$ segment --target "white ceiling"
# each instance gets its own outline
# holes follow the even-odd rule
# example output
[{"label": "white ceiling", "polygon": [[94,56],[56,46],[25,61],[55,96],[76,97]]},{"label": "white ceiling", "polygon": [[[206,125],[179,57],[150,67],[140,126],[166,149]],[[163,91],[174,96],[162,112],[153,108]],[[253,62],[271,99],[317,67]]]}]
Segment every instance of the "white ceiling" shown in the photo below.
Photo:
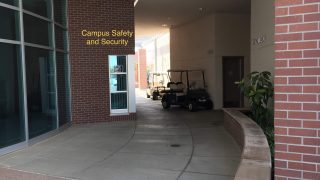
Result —
[{"label": "white ceiling", "polygon": [[[175,26],[192,21],[202,16],[213,13],[250,13],[250,0],[139,0],[135,7],[135,32],[137,44],[151,37],[168,31],[169,26]],[[165,23],[168,27],[162,27]],[[199,9],[202,8],[202,11]]]}]

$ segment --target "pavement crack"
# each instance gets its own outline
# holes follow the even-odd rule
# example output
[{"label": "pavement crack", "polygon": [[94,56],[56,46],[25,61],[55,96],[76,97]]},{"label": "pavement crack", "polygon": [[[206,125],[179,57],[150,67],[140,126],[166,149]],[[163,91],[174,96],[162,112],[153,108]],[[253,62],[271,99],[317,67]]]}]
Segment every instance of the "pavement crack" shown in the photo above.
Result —
[{"label": "pavement crack", "polygon": [[191,137],[192,149],[189,159],[187,163],[183,169],[179,174],[177,178],[175,179],[178,180],[179,180],[186,170],[191,162],[194,154],[195,145],[194,144],[194,138],[192,130],[188,123],[187,124],[186,120],[183,120],[183,121],[188,128],[190,132]]}]

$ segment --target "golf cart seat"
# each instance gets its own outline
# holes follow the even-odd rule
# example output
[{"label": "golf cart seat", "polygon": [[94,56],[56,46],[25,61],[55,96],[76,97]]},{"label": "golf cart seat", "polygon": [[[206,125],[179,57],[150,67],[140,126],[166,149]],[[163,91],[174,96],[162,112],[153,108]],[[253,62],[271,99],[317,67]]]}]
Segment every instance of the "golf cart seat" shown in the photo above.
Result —
[{"label": "golf cart seat", "polygon": [[178,89],[183,91],[185,89],[185,85],[181,82],[177,82],[176,84],[177,88]]},{"label": "golf cart seat", "polygon": [[185,91],[185,86],[182,82],[177,82],[176,84],[177,88],[177,92],[176,95],[179,96],[184,96],[186,94]]},{"label": "golf cart seat", "polygon": [[181,85],[182,84],[183,85],[181,82],[181,84],[177,84],[178,83],[173,82],[169,82],[167,86],[169,87],[171,92],[178,93],[183,92],[183,88],[182,90]]}]

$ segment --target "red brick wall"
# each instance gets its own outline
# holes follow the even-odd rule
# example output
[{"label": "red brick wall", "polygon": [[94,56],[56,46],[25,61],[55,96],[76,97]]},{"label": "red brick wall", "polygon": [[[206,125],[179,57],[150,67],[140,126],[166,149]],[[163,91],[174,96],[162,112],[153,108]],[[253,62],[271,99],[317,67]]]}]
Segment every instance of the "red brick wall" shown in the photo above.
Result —
[{"label": "red brick wall", "polygon": [[135,88],[139,88],[139,76],[138,72],[139,66],[139,55],[137,50],[135,53]]},{"label": "red brick wall", "polygon": [[138,61],[138,69],[139,77],[138,75],[139,79],[139,88],[142,89],[146,89],[148,87],[147,80],[147,64],[146,53],[146,49],[139,49],[138,54],[139,52]]},{"label": "red brick wall", "polygon": [[275,151],[275,175],[277,180],[300,179],[320,179],[320,95],[320,47],[320,31],[319,27],[320,15],[320,0],[275,0],[276,15],[275,22],[276,26],[275,39],[276,46],[275,61]]},{"label": "red brick wall", "polygon": [[145,89],[148,87],[147,78],[147,64],[146,49],[138,49],[140,50],[136,51],[135,57],[136,67],[135,75],[136,83],[136,88]]},{"label": "red brick wall", "polygon": [[[133,0],[68,0],[69,41],[70,45],[71,82],[72,110],[72,117],[73,123],[103,122],[111,120],[110,117],[108,63],[108,55],[119,55],[134,54],[134,36],[129,41],[128,46],[102,46],[104,45],[90,46],[86,45],[86,38],[81,36],[82,29],[98,31],[110,31],[114,29],[121,30],[121,29],[134,31],[134,4]],[[135,117],[131,115],[127,118]]]}]

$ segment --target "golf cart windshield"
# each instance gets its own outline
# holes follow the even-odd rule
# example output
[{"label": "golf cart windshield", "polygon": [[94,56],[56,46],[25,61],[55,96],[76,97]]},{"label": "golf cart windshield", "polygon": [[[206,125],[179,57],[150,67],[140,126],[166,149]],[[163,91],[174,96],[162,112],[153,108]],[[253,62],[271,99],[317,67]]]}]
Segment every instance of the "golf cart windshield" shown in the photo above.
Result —
[{"label": "golf cart windshield", "polygon": [[168,70],[169,75],[170,77],[170,81],[176,83],[179,82],[184,84],[189,87],[188,88],[189,90],[204,89],[206,88],[205,85],[204,71],[202,70]]},{"label": "golf cart windshield", "polygon": [[168,75],[165,73],[150,73],[148,77],[148,82],[149,86],[153,87],[166,86],[166,85],[169,81]]},{"label": "golf cart windshield", "polygon": [[188,74],[189,82],[189,86],[190,90],[200,89],[204,89],[205,87],[202,71],[189,71]]}]

